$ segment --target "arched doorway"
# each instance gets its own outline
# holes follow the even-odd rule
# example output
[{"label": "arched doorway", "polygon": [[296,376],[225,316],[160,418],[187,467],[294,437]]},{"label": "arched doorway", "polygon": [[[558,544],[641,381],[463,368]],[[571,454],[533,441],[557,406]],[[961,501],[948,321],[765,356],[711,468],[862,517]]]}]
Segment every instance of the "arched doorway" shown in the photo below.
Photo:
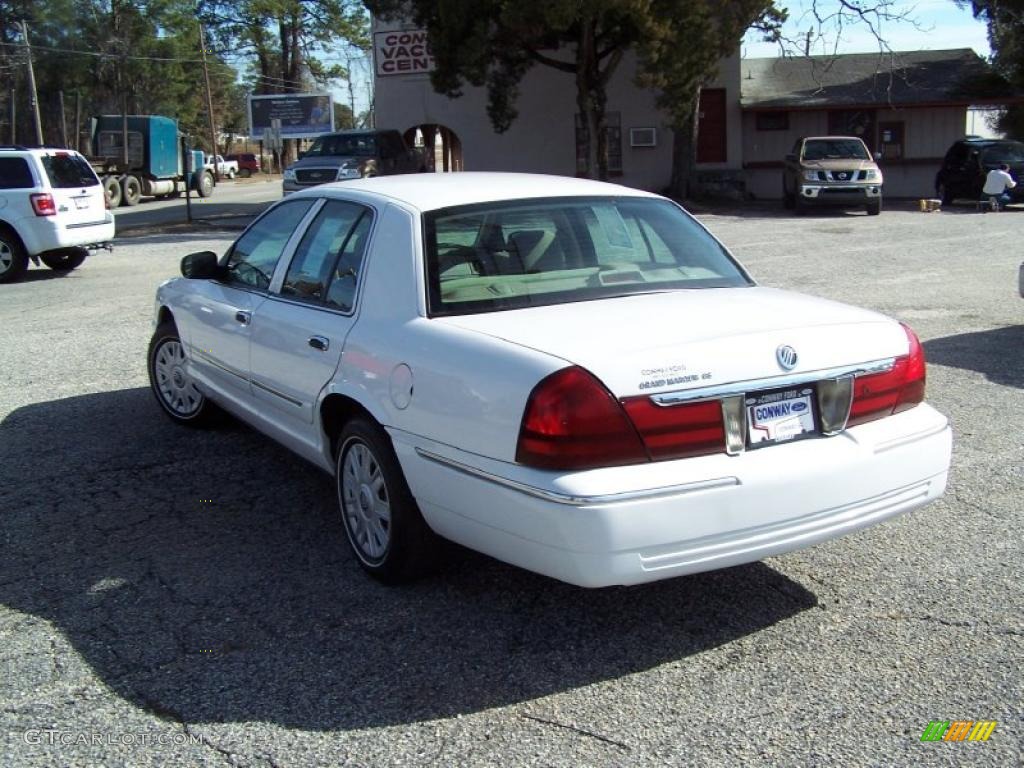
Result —
[{"label": "arched doorway", "polygon": [[461,142],[456,133],[444,125],[424,123],[410,128],[403,134],[407,144],[423,151],[428,172],[456,172],[464,170]]}]

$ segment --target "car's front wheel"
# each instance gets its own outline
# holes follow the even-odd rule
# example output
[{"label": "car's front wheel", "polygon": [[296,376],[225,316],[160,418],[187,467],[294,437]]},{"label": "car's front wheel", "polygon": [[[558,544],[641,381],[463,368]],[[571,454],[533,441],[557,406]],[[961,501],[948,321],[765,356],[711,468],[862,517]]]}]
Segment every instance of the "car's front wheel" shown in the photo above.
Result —
[{"label": "car's front wheel", "polygon": [[940,199],[942,206],[950,206],[953,202],[953,197],[947,185],[941,181],[936,184],[936,196]]},{"label": "car's front wheel", "polygon": [[388,436],[376,423],[366,417],[355,417],[346,424],[339,438],[336,459],[336,481],[338,501],[346,534],[351,547],[363,569],[382,583],[392,584],[410,581],[428,572],[435,566],[438,546],[437,538],[424,521],[406,482]]},{"label": "car's front wheel", "polygon": [[20,279],[28,268],[28,257],[20,241],[11,231],[0,227],[0,283],[14,282]]},{"label": "car's front wheel", "polygon": [[877,200],[869,201],[866,205],[866,210],[869,215],[879,215],[881,211],[882,205],[881,197]]},{"label": "car's front wheel", "polygon": [[790,194],[786,188],[785,181],[783,181],[782,188],[782,200],[784,209],[792,210],[795,206],[795,194]]},{"label": "car's front wheel", "polygon": [[203,198],[211,196],[213,192],[215,184],[212,174],[205,172],[199,177],[197,191],[199,196]]},{"label": "car's front wheel", "polygon": [[83,248],[73,248],[52,252],[40,255],[40,259],[46,266],[55,271],[60,272],[69,272],[82,265],[87,256],[87,250]]},{"label": "car's front wheel", "polygon": [[188,372],[184,346],[173,322],[164,322],[158,326],[151,340],[148,355],[148,370],[152,392],[165,413],[176,423],[191,426],[203,426],[210,422],[216,411],[215,407],[198,388]]}]

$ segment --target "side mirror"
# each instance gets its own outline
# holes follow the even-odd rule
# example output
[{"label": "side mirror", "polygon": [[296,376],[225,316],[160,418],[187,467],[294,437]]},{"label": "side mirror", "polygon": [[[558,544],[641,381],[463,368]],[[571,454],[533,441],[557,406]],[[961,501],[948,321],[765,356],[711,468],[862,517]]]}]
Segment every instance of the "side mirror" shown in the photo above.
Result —
[{"label": "side mirror", "polygon": [[873,153],[873,157],[876,163],[881,161],[883,159],[883,155],[881,152],[877,151]]},{"label": "side mirror", "polygon": [[299,151],[297,154],[297,159],[301,160],[305,157],[306,153],[305,151]]},{"label": "side mirror", "polygon": [[182,276],[191,279],[215,279],[221,276],[221,270],[218,264],[218,255],[212,251],[203,251],[190,254],[183,257],[180,267]]},{"label": "side mirror", "polygon": [[796,162],[796,156],[794,153],[790,153],[785,155],[785,158],[784,158],[786,162]]}]

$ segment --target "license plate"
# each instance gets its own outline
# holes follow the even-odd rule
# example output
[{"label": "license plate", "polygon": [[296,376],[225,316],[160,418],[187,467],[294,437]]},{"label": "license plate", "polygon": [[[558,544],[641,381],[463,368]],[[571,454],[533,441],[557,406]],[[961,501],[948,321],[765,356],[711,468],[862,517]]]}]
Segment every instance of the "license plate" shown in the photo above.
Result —
[{"label": "license plate", "polygon": [[752,448],[796,439],[817,433],[814,403],[814,390],[810,386],[791,389],[777,390],[749,395],[744,402],[747,410],[748,443]]},{"label": "license plate", "polygon": [[80,197],[74,197],[75,204],[77,209],[87,209],[89,206],[89,196],[82,196]]}]

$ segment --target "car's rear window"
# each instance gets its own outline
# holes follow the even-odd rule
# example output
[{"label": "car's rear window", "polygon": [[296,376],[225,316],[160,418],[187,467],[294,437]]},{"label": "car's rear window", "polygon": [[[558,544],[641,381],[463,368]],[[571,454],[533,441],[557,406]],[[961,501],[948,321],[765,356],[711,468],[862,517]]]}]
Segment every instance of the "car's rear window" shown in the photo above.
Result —
[{"label": "car's rear window", "polygon": [[97,177],[85,159],[78,155],[60,153],[52,155],[46,155],[41,158],[43,166],[46,171],[52,188],[67,188],[93,186],[100,184]]},{"label": "car's rear window", "polygon": [[444,209],[425,214],[425,232],[429,311],[433,315],[453,315],[582,301],[624,295],[682,289],[745,286],[751,281],[718,242],[690,216],[668,200],[629,197],[536,199],[500,202]]},{"label": "car's rear window", "polygon": [[0,188],[10,189],[33,188],[34,182],[30,169],[25,159],[20,157],[5,157],[0,159]]}]

